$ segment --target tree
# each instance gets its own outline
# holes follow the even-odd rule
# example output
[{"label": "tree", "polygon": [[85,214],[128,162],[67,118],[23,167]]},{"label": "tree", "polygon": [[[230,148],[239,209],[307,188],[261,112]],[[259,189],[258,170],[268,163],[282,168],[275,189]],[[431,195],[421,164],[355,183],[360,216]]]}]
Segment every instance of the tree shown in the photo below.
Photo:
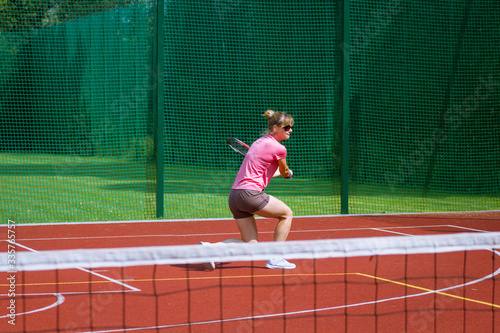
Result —
[{"label": "tree", "polygon": [[140,3],[146,3],[148,0],[88,0],[86,1],[64,0],[0,0],[0,32],[15,32],[28,31],[46,26],[50,26],[90,15],[104,11],[114,9],[120,7],[124,7]]}]

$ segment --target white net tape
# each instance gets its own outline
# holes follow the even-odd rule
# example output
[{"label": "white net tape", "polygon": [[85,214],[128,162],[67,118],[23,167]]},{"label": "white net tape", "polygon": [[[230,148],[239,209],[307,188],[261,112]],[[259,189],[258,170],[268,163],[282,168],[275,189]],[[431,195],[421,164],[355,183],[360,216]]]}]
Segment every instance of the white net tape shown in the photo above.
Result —
[{"label": "white net tape", "polygon": [[0,271],[7,271],[69,269],[79,267],[91,268],[102,267],[119,267],[128,266],[181,264],[186,263],[246,261],[256,261],[282,257],[288,259],[314,259],[340,257],[353,257],[379,255],[386,255],[453,252],[471,250],[489,250],[500,248],[500,231],[490,233],[468,233],[422,236],[402,236],[298,241],[276,242],[263,242],[256,244],[241,243],[227,244],[214,244],[209,246],[191,245],[153,247],[119,248],[64,250],[35,252],[20,251],[16,253],[14,258],[7,253],[1,253],[0,266]]}]

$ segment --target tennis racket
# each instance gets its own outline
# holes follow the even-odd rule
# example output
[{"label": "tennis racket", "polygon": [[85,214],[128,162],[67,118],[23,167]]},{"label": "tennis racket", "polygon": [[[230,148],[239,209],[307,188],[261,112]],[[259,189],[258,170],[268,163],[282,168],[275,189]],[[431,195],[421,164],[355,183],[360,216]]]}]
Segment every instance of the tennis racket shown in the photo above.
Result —
[{"label": "tennis racket", "polygon": [[243,156],[245,156],[248,151],[250,147],[246,144],[240,140],[235,138],[227,138],[227,140],[226,140],[229,146],[236,152]]}]

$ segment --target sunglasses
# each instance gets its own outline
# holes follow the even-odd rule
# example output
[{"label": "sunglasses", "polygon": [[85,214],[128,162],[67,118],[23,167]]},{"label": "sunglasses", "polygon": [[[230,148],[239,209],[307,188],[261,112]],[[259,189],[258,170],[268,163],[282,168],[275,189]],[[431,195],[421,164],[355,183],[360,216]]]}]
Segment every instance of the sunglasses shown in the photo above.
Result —
[{"label": "sunglasses", "polygon": [[291,125],[287,125],[282,128],[286,131],[290,131],[292,128],[292,126]]}]

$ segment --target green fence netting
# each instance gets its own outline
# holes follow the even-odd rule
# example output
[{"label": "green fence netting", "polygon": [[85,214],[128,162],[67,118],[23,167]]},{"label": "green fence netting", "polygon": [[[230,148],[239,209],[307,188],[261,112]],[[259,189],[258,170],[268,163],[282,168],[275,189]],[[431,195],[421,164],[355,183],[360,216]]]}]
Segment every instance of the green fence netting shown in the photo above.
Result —
[{"label": "green fence netting", "polygon": [[[353,28],[352,40],[351,129],[352,193],[361,197],[368,195],[377,196],[382,195],[382,200],[367,203],[376,211],[391,211],[390,202],[400,211],[431,211],[449,209],[498,209],[500,151],[499,147],[500,137],[499,91],[500,75],[499,58],[496,54],[500,49],[499,39],[500,3],[468,0],[431,2],[411,1],[353,2],[352,11]],[[352,212],[366,212],[366,202],[354,202]]]},{"label": "green fence netting", "polygon": [[[285,201],[297,215],[341,214],[341,201],[348,201],[349,213],[380,213],[479,210],[492,210],[500,208],[500,2],[481,0],[445,0],[437,2],[401,0],[301,1],[145,1],[67,1],[5,1],[2,5],[0,44],[0,212],[2,221],[37,222],[151,219],[157,218],[156,197],[163,197],[163,217],[177,219],[230,217],[226,198],[242,159],[226,146],[225,137],[234,136],[251,143],[265,131],[266,122],[262,115],[267,108],[288,112],[295,117],[294,133],[287,143],[288,161],[296,176],[291,181],[275,178],[266,191]],[[342,142],[342,120],[349,116],[349,142]],[[342,177],[348,177],[349,188],[341,190]],[[342,161],[348,159],[349,170],[341,171]],[[158,131],[158,115],[164,122],[163,131]],[[163,173],[164,182],[159,185],[157,171]],[[349,105],[342,105],[343,96],[349,97]],[[158,92],[164,104],[157,108]],[[158,49],[158,37],[163,40],[163,48]],[[346,79],[349,89],[342,90]],[[163,155],[156,149],[163,146]]]},{"label": "green fence netting", "polygon": [[29,14],[41,9],[34,6],[44,2],[27,1],[24,8],[8,11],[20,24],[2,32],[2,72],[0,105],[1,111],[1,142],[0,169],[2,201],[1,208],[2,221],[9,219],[20,221],[70,221],[140,219],[154,215],[154,182],[148,162],[152,157],[150,102],[151,60],[152,16],[149,6],[142,4],[112,8],[100,8],[96,1],[67,2],[76,6],[68,9],[73,18],[64,22],[66,15],[60,7],[50,7],[44,15],[58,15],[61,23],[52,24],[46,16],[40,17],[37,25]]},{"label": "green fence netting", "polygon": [[216,216],[228,216],[227,196],[241,159],[228,149],[224,139],[233,136],[250,143],[257,139],[268,126],[262,115],[267,108],[284,111],[293,115],[296,121],[292,140],[286,142],[289,162],[297,175],[293,182],[275,178],[267,191],[297,207],[297,214],[331,214],[339,211],[338,173],[332,167],[333,147],[337,130],[335,125],[334,88],[336,83],[335,62],[335,2],[289,4],[264,1],[224,3],[212,6],[196,1],[169,2],[166,12],[166,53],[165,57],[166,77],[165,91],[166,129],[166,168],[184,163],[188,164],[178,174],[166,172],[166,187],[171,182],[176,193],[181,188],[185,193],[172,195],[179,198],[174,207],[166,206],[167,210],[177,211],[178,207],[193,202],[192,213],[197,217],[203,217],[207,207],[214,207]]}]

